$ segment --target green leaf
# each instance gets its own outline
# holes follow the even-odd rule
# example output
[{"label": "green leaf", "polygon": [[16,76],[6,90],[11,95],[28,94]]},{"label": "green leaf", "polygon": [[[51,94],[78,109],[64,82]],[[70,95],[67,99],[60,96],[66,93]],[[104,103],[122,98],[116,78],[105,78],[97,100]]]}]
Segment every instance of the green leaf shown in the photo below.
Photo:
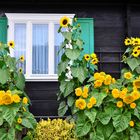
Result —
[{"label": "green leaf", "polygon": [[104,133],[98,132],[95,133],[91,135],[93,136],[90,136],[90,139],[93,140],[105,140],[103,134]]},{"label": "green leaf", "polygon": [[121,134],[123,133],[119,133],[115,132],[110,136],[109,140],[120,140],[120,137],[121,139],[123,135]]},{"label": "green leaf", "polygon": [[88,131],[89,132],[91,128],[91,123],[87,122],[82,122],[84,123],[78,123],[76,126],[76,133],[78,137],[81,137],[87,135]]},{"label": "green leaf", "polygon": [[101,93],[97,92],[94,92],[93,90],[92,94],[96,99],[97,102],[95,106],[99,107],[102,103],[103,101],[103,99],[108,95],[104,92],[99,92]]},{"label": "green leaf", "polygon": [[65,62],[61,61],[58,65],[58,76],[60,76],[62,72],[65,72],[66,68],[68,65],[68,60],[64,61]]},{"label": "green leaf", "polygon": [[82,48],[83,44],[83,41],[81,39],[77,39],[76,41],[76,45],[81,48]]},{"label": "green leaf", "polygon": [[88,73],[87,69],[82,67],[83,66],[78,66],[80,67],[72,67],[71,70],[73,76],[77,78],[78,78],[78,79],[82,84],[83,82],[87,77],[88,75]]},{"label": "green leaf", "polygon": [[20,105],[21,104],[12,104],[10,105],[4,106],[0,106],[1,109],[2,107],[2,113],[3,119],[4,119],[8,122],[11,127],[16,116],[18,111],[19,111]]},{"label": "green leaf", "polygon": [[76,60],[80,55],[81,51],[78,49],[66,49],[65,53],[68,58],[72,60]]},{"label": "green leaf", "polygon": [[140,73],[140,67],[139,65],[136,69],[136,71],[139,75]]},{"label": "green leaf", "polygon": [[23,74],[19,73],[18,74],[16,81],[16,87],[21,90],[24,90],[25,84],[25,78]]},{"label": "green leaf", "polygon": [[59,105],[58,111],[58,115],[61,117],[65,115],[66,111],[68,110],[68,106],[67,106],[65,101],[62,101]]},{"label": "green leaf", "polygon": [[63,96],[66,97],[71,93],[72,93],[74,89],[73,90],[74,84],[74,83],[70,81],[62,81],[60,85],[60,89],[62,93],[63,91]]},{"label": "green leaf", "polygon": [[64,97],[66,97],[71,93],[72,93],[74,89],[73,90],[74,84],[73,82],[67,82],[64,92]]},{"label": "green leaf", "polygon": [[26,128],[30,128],[33,129],[33,125],[32,124],[27,118],[23,118],[22,121],[22,125],[26,127]]},{"label": "green leaf", "polygon": [[115,110],[112,119],[113,117],[113,126],[115,127],[116,131],[117,132],[121,132],[126,129],[129,125],[129,123],[131,119],[131,113],[130,112],[126,112],[122,113],[119,109],[117,110]]},{"label": "green leaf", "polygon": [[131,130],[130,128],[130,139],[133,140],[140,140],[140,136],[137,131],[137,129],[136,131],[133,127]]},{"label": "green leaf", "polygon": [[10,71],[16,71],[16,59],[11,57],[12,56],[7,56],[6,63],[7,66],[9,67]]},{"label": "green leaf", "polygon": [[91,77],[90,78],[87,82],[93,82],[94,81],[94,77],[93,76]]},{"label": "green leaf", "polygon": [[68,96],[67,101],[68,106],[71,107],[74,103],[75,102],[75,98],[72,96]]},{"label": "green leaf", "polygon": [[15,130],[12,126],[8,131],[6,129],[2,128],[0,130],[0,140],[15,140]]},{"label": "green leaf", "polygon": [[9,78],[9,74],[8,70],[4,69],[0,69],[0,82],[1,84],[5,84]]},{"label": "green leaf", "polygon": [[15,140],[15,129],[14,128],[10,128],[7,134],[7,139],[5,140]]},{"label": "green leaf", "polygon": [[33,114],[28,111],[24,112],[23,113],[23,117],[24,115],[26,119],[28,119],[31,124],[33,128],[36,128],[37,123],[36,119],[35,119]]},{"label": "green leaf", "polygon": [[139,59],[133,58],[127,58],[127,63],[131,69],[132,71],[137,67],[140,65],[139,61],[137,60]]},{"label": "green leaf", "polygon": [[128,47],[125,52],[126,53],[130,52],[131,50],[132,52],[132,48]]},{"label": "green leaf", "polygon": [[23,127],[21,125],[17,124],[16,124],[15,128],[19,131],[22,131]]},{"label": "green leaf", "polygon": [[100,123],[98,123],[96,131],[97,131],[97,133],[101,135],[102,134],[105,139],[106,140],[108,140],[111,135],[113,131],[113,125],[111,121],[110,123],[109,123],[106,125],[104,125]]},{"label": "green leaf", "polygon": [[88,117],[92,124],[93,124],[96,118],[97,112],[95,109],[90,109],[92,110],[85,110],[84,112],[87,117]]},{"label": "green leaf", "polygon": [[138,101],[136,108],[134,110],[134,114],[139,120],[140,118],[140,103]]},{"label": "green leaf", "polygon": [[65,38],[68,40],[71,40],[72,34],[71,32],[62,32],[62,34],[64,37]]},{"label": "green leaf", "polygon": [[98,118],[103,125],[104,125],[108,124],[113,114],[115,108],[112,106],[107,106],[104,111],[100,112],[99,111]]},{"label": "green leaf", "polygon": [[5,129],[4,128],[0,128],[0,140],[7,140],[7,133]]},{"label": "green leaf", "polygon": [[4,121],[2,115],[0,115],[0,126],[2,126]]}]

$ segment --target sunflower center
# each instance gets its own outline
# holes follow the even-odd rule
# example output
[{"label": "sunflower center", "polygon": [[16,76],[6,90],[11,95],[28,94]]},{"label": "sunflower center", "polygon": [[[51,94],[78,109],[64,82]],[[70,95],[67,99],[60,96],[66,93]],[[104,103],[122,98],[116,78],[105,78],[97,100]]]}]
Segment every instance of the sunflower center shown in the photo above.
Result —
[{"label": "sunflower center", "polygon": [[63,21],[63,25],[66,25],[68,21],[65,19]]},{"label": "sunflower center", "polygon": [[137,51],[135,51],[134,54],[137,54]]},{"label": "sunflower center", "polygon": [[10,47],[11,46],[14,44],[10,43]]}]

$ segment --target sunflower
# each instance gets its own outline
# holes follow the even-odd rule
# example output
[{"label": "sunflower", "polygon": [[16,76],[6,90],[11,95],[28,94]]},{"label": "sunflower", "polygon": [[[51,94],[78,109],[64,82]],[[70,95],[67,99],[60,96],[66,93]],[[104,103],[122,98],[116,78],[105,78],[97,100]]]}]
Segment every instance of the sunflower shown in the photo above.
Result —
[{"label": "sunflower", "polygon": [[136,107],[136,103],[131,103],[130,106],[130,108],[135,109]]},{"label": "sunflower", "polygon": [[127,46],[132,44],[132,42],[130,38],[126,38],[124,42],[125,45]]},{"label": "sunflower", "polygon": [[26,97],[24,97],[22,101],[25,105],[26,104],[28,103],[28,98]]},{"label": "sunflower", "polygon": [[133,46],[138,45],[140,44],[140,39],[138,38],[132,38],[132,45],[135,45]]},{"label": "sunflower", "polygon": [[22,122],[22,118],[19,117],[17,120],[17,121],[20,125]]},{"label": "sunflower", "polygon": [[118,109],[119,108],[123,107],[123,102],[122,101],[118,101],[117,104]]},{"label": "sunflower", "polygon": [[135,90],[130,94],[133,96],[134,100],[136,100],[140,98],[140,94],[139,91]]},{"label": "sunflower", "polygon": [[100,73],[96,72],[94,75],[94,79],[97,80],[101,79],[100,78]]},{"label": "sunflower", "polygon": [[91,61],[91,63],[95,65],[96,64],[99,62],[98,58],[93,58]]},{"label": "sunflower", "polygon": [[81,110],[85,109],[86,107],[86,101],[85,100],[80,98],[81,99],[77,99],[75,103],[75,106]]},{"label": "sunflower", "polygon": [[133,96],[131,95],[129,95],[123,98],[123,102],[127,104],[130,104],[135,100]]},{"label": "sunflower", "polygon": [[124,73],[124,78],[127,79],[131,79],[132,77],[132,76],[131,72],[128,72]]},{"label": "sunflower", "polygon": [[13,103],[12,97],[11,94],[7,93],[5,93],[2,97],[3,104],[8,105]]},{"label": "sunflower", "polygon": [[137,46],[132,50],[137,51],[140,53],[140,46]]},{"label": "sunflower", "polygon": [[9,41],[8,44],[9,47],[14,48],[15,44],[14,41]]},{"label": "sunflower", "polygon": [[112,95],[114,98],[118,98],[120,95],[120,91],[118,89],[114,88],[112,91]]},{"label": "sunflower", "polygon": [[136,88],[140,88],[140,79],[137,79],[133,81],[133,86]]},{"label": "sunflower", "polygon": [[93,104],[89,102],[87,105],[88,110],[89,109],[93,107]]},{"label": "sunflower", "polygon": [[129,123],[129,124],[132,128],[134,125],[134,121],[131,120]]},{"label": "sunflower", "polygon": [[23,71],[23,69],[21,68],[19,68],[19,73],[22,73]]},{"label": "sunflower", "polygon": [[63,27],[67,27],[70,22],[70,19],[67,17],[65,16],[61,18],[60,21],[60,26]]},{"label": "sunflower", "polygon": [[101,80],[96,80],[94,83],[94,88],[97,88],[102,86],[103,81]]},{"label": "sunflower", "polygon": [[24,55],[20,56],[20,61],[23,62],[24,62],[24,56],[22,56]]},{"label": "sunflower", "polygon": [[92,105],[95,105],[97,101],[96,102],[96,98],[92,96],[90,99],[90,103],[92,103]]},{"label": "sunflower", "polygon": [[82,94],[82,90],[79,86],[79,88],[76,88],[75,91],[76,96],[81,96]]},{"label": "sunflower", "polygon": [[85,60],[88,61],[90,60],[90,55],[89,54],[85,54],[84,57]]},{"label": "sunflower", "polygon": [[128,92],[124,89],[121,91],[120,92],[119,98],[123,99],[126,95],[127,93]]},{"label": "sunflower", "polygon": [[116,82],[115,78],[112,78],[111,82],[114,84]]},{"label": "sunflower", "polygon": [[91,56],[92,58],[96,58],[98,56],[94,53],[92,53]]},{"label": "sunflower", "polygon": [[82,98],[87,98],[88,96],[88,87],[86,86],[84,86],[82,96],[84,97]]},{"label": "sunflower", "polygon": [[133,50],[132,56],[137,57],[138,57],[140,53],[139,52],[138,50]]},{"label": "sunflower", "polygon": [[123,61],[125,61],[127,57],[125,56],[127,55],[123,55],[122,57]]},{"label": "sunflower", "polygon": [[12,97],[13,102],[18,103],[20,102],[21,98],[18,96],[20,95],[14,94]]}]

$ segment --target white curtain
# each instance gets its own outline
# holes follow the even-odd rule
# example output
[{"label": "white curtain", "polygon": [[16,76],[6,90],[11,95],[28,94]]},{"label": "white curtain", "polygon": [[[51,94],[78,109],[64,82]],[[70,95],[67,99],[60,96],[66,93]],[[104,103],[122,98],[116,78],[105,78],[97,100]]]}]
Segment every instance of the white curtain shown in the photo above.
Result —
[{"label": "white curtain", "polygon": [[25,24],[18,23],[14,25],[14,30],[15,30],[14,34],[15,48],[14,54],[17,60],[18,59],[19,59],[21,55],[23,55],[25,59],[24,63],[19,63],[17,66],[18,68],[22,67],[24,73],[26,73],[26,24]]},{"label": "white curtain", "polygon": [[32,63],[32,73],[35,74],[48,74],[48,25],[46,24],[33,24],[32,39],[33,48]]}]

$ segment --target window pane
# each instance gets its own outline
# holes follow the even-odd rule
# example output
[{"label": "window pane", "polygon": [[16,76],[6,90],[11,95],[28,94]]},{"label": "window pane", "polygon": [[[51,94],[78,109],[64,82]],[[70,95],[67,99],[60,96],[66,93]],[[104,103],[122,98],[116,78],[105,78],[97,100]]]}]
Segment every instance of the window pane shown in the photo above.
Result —
[{"label": "window pane", "polygon": [[18,68],[22,67],[24,73],[26,73],[26,25],[27,24],[17,23],[14,25],[14,31],[15,29],[14,34],[15,47],[15,51],[14,54],[17,60],[18,59],[19,59],[21,55],[23,55],[25,59],[25,61],[23,63],[19,63],[17,66]]},{"label": "window pane", "polygon": [[54,42],[55,48],[55,74],[57,74],[57,67],[59,62],[60,62],[63,51],[61,51],[58,55],[59,48],[60,50],[60,45],[61,45],[64,39],[65,38],[61,35],[62,34],[57,32],[60,26],[59,24],[56,24],[54,29],[56,30],[54,30],[55,34],[54,32],[55,36],[55,44]]},{"label": "window pane", "polygon": [[33,36],[32,41],[33,47],[32,64],[32,73],[35,74],[48,74],[48,25],[44,24],[33,24]]}]

